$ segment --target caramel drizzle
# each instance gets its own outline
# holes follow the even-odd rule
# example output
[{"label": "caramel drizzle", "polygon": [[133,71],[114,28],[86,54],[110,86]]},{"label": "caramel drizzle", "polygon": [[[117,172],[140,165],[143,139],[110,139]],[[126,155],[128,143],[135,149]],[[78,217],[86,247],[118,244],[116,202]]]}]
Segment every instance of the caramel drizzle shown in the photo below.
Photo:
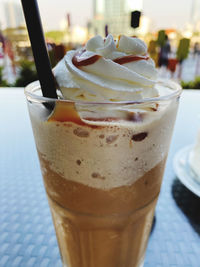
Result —
[{"label": "caramel drizzle", "polygon": [[77,67],[81,67],[93,64],[101,58],[101,56],[99,55],[94,55],[86,59],[82,59],[78,58],[87,50],[82,50],[78,52],[73,56],[72,61],[72,63]]},{"label": "caramel drizzle", "polygon": [[[94,55],[90,57],[85,59],[80,59],[79,57],[87,50],[81,50],[74,55],[72,59],[72,63],[77,67],[79,68],[80,67],[91,65],[98,61],[98,60],[103,57],[99,55]],[[129,56],[125,56],[114,59],[113,62],[114,62],[121,65],[132,62],[142,60],[147,60],[150,58],[147,56],[141,56],[127,55]]]},{"label": "caramel drizzle", "polygon": [[127,56],[126,56],[114,59],[113,61],[116,63],[121,65],[124,64],[136,61],[143,60],[147,60],[150,58],[147,56],[139,56],[129,55]]}]

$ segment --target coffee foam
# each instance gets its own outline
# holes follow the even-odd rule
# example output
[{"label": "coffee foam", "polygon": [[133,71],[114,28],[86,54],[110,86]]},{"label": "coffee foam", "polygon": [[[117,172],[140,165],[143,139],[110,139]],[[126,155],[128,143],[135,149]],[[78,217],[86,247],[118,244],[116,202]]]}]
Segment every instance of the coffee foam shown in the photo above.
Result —
[{"label": "coffee foam", "polygon": [[[140,122],[123,121],[107,122],[87,122],[100,127],[95,127],[79,125],[69,122],[40,121],[34,114],[31,114],[34,133],[38,150],[49,164],[51,169],[66,179],[86,185],[90,187],[106,190],[117,187],[130,185],[158,164],[167,154],[172,132],[173,123],[175,119],[177,105],[175,102],[158,111],[151,112],[144,121]],[[143,140],[138,141],[137,135],[144,134],[138,138]]]}]

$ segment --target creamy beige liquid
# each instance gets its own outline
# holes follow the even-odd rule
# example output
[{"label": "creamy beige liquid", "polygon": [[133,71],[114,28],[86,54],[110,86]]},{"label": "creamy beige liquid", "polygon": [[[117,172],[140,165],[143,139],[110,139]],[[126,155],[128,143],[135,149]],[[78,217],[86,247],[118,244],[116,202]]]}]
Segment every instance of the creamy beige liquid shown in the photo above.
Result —
[{"label": "creamy beige liquid", "polygon": [[72,121],[58,120],[43,121],[32,114],[31,118],[42,171],[45,185],[56,231],[59,246],[64,266],[73,267],[139,267],[143,265],[145,251],[152,222],[154,210],[159,193],[166,159],[176,112],[177,104],[175,100],[170,109],[166,108],[159,112],[151,112],[150,118],[141,122],[127,121],[106,122],[102,123],[97,121],[92,124],[80,124]]},{"label": "creamy beige liquid", "polygon": [[[40,157],[42,169],[45,169],[44,181],[53,217],[55,227],[62,257],[63,263],[70,267],[138,267],[143,260],[154,212],[155,205],[158,197],[164,167],[165,159],[131,186],[124,186],[109,190],[104,190],[92,188],[78,183],[69,181],[63,178],[49,168],[49,163],[44,160]],[[51,192],[57,192],[57,196],[51,194]]]}]

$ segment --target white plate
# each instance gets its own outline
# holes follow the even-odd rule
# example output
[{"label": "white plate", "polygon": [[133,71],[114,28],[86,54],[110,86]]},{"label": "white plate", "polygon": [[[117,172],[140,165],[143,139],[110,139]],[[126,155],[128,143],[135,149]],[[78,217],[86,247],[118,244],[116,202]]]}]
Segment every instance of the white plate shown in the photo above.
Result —
[{"label": "white plate", "polygon": [[182,183],[191,191],[195,194],[200,197],[200,177],[199,179],[196,175],[191,168],[188,161],[190,152],[191,152],[192,146],[187,146],[178,151],[175,155],[173,162],[174,170],[177,176]]}]

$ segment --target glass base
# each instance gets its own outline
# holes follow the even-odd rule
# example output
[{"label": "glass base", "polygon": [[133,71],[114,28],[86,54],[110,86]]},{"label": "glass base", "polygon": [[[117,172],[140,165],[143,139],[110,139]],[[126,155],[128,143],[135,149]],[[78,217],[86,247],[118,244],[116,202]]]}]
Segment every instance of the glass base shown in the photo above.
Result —
[{"label": "glass base", "polygon": [[[142,262],[138,267],[144,267],[144,259]],[[70,267],[65,264],[63,264],[63,267]]]},{"label": "glass base", "polygon": [[144,255],[154,213],[154,209],[157,199],[153,201],[144,207],[130,214],[114,216],[93,216],[89,214],[84,214],[75,212],[62,207],[55,202],[55,201],[48,197],[49,202],[52,214],[61,255],[64,267],[114,267],[118,266],[137,267],[143,267],[144,261]]}]

